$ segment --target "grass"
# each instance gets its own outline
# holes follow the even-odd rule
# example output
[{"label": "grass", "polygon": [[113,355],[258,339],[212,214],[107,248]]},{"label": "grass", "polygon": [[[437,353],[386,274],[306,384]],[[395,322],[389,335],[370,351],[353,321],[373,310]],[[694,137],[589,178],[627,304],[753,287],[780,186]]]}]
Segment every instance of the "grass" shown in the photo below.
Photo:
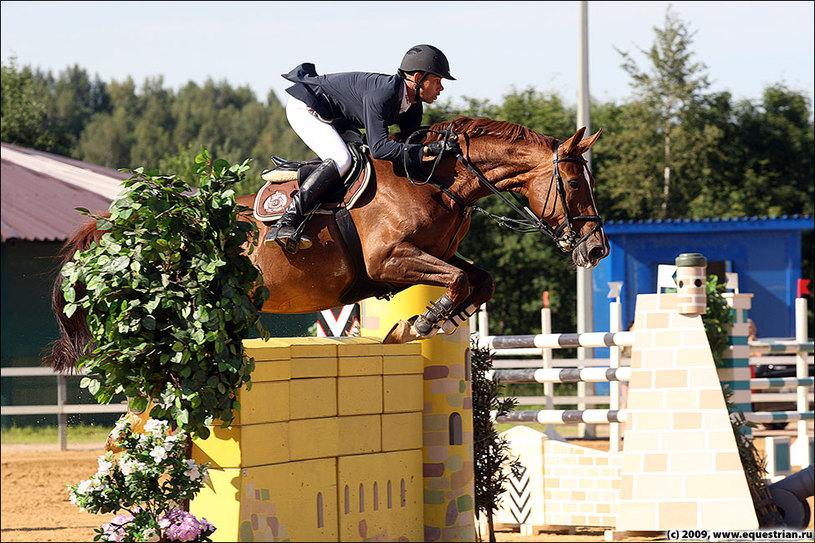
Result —
[{"label": "grass", "polygon": [[[59,443],[58,427],[54,426],[18,426],[3,427],[0,433],[0,440],[3,445],[20,444],[34,444]],[[67,426],[67,439],[69,443],[100,443],[104,442],[113,426],[77,424]]]}]

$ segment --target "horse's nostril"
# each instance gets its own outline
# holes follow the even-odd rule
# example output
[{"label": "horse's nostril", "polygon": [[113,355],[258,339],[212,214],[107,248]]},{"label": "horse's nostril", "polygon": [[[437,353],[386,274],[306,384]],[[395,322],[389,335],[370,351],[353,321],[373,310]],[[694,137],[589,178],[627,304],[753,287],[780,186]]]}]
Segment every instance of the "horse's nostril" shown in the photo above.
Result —
[{"label": "horse's nostril", "polygon": [[598,246],[593,248],[589,251],[589,257],[592,261],[601,259],[604,255],[604,249]]}]

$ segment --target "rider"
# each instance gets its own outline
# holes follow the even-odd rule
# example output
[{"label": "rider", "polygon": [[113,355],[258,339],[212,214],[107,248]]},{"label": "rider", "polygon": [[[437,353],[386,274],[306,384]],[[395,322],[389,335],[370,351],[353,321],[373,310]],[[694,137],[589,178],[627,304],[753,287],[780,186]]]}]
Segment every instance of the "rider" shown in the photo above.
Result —
[{"label": "rider", "polygon": [[441,78],[453,80],[446,57],[437,47],[421,43],[406,51],[396,75],[356,72],[318,75],[312,62],[302,64],[282,76],[295,84],[285,90],[289,95],[286,111],[290,125],[307,146],[319,156],[322,162],[302,183],[275,229],[270,229],[265,239],[266,246],[271,246],[276,242],[292,253],[311,247],[312,241],[298,230],[305,217],[353,165],[351,155],[340,134],[349,128],[356,129],[364,128],[372,158],[402,163],[405,147],[411,165],[455,148],[455,143],[436,141],[426,145],[404,144],[388,139],[388,126],[398,124],[403,134],[409,134],[420,127],[423,111],[422,102],[433,103],[443,89]]}]

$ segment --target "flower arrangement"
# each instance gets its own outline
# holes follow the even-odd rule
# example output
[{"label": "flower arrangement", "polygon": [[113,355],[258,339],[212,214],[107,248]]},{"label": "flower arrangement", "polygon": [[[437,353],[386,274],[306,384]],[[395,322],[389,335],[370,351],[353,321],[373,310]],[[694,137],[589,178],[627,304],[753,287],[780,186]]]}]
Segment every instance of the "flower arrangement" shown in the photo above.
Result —
[{"label": "flower arrangement", "polygon": [[123,417],[112,431],[118,453],[109,451],[98,458],[98,469],[95,475],[73,486],[69,485],[69,500],[83,510],[93,513],[109,513],[125,511],[97,530],[94,541],[164,541],[209,542],[215,527],[204,518],[200,519],[178,507],[181,502],[193,498],[208,480],[207,464],[200,465],[186,457],[186,433],[182,431],[171,432],[167,421],[151,419],[145,423],[143,434],[134,431],[129,420]]}]

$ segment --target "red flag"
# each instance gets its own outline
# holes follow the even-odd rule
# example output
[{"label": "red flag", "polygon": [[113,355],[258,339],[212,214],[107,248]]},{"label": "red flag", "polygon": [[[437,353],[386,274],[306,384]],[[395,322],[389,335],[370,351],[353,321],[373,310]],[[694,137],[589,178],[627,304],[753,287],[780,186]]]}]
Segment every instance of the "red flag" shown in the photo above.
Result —
[{"label": "red flag", "polygon": [[806,294],[810,294],[809,285],[811,280],[807,279],[798,279],[797,297],[799,298]]},{"label": "red flag", "polygon": [[543,291],[543,308],[548,308],[549,304],[549,295],[548,291]]}]

